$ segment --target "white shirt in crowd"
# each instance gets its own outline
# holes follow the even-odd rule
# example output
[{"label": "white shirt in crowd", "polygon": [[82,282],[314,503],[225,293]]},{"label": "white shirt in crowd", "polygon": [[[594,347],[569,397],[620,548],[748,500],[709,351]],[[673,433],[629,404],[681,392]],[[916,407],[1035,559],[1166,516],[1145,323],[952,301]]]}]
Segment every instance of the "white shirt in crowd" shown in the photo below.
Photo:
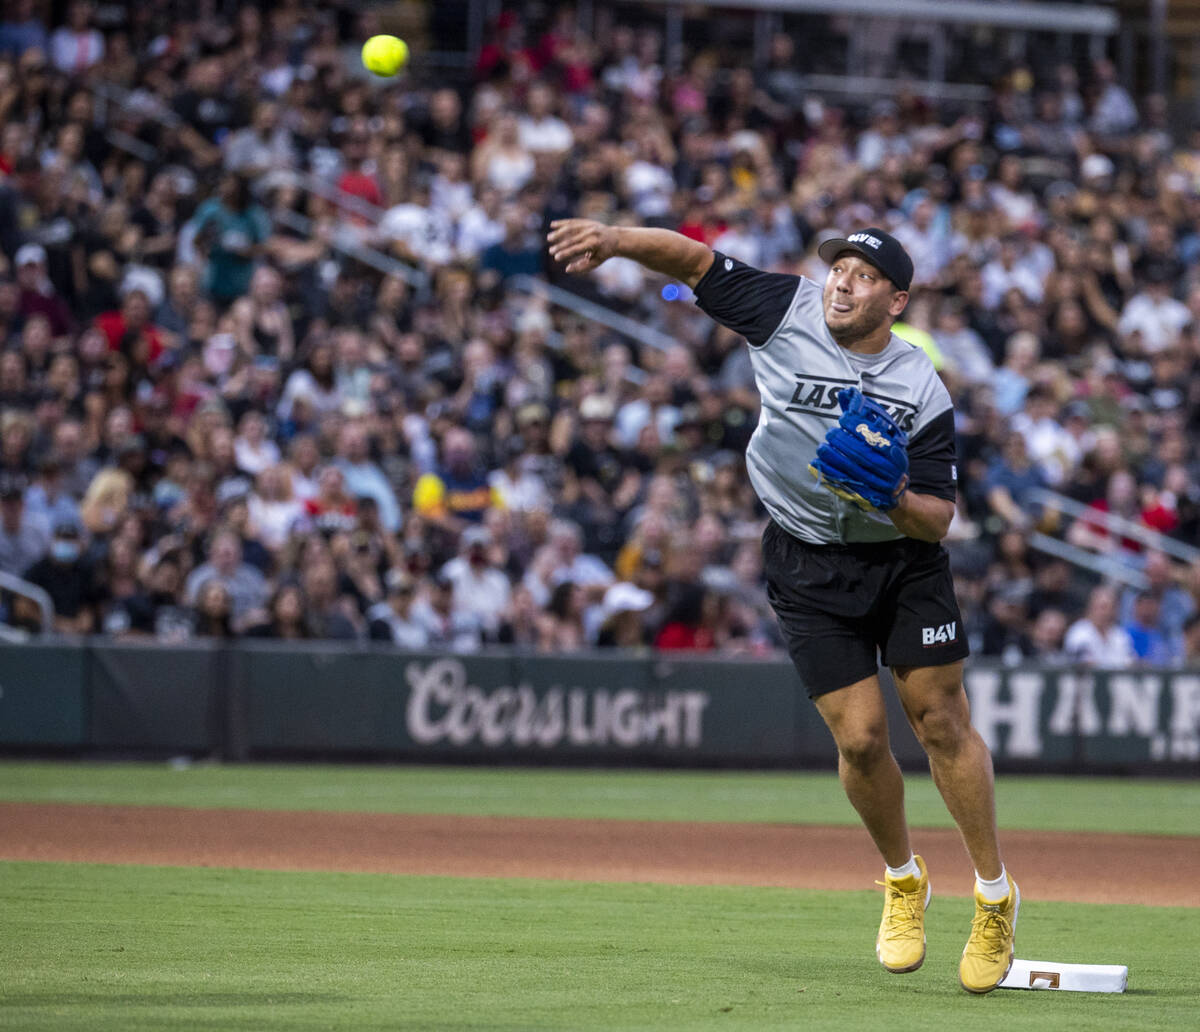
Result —
[{"label": "white shirt in crowd", "polygon": [[532,153],[561,153],[569,150],[573,144],[573,134],[567,123],[551,114],[535,121],[532,117],[527,116],[520,119],[518,129],[520,145]]},{"label": "white shirt in crowd", "polygon": [[1176,344],[1183,329],[1192,319],[1191,312],[1186,305],[1172,297],[1156,298],[1145,292],[1133,296],[1122,310],[1117,330],[1123,337],[1135,332],[1140,333],[1143,347],[1147,353],[1154,354]]},{"label": "white shirt in crowd", "polygon": [[441,211],[413,203],[402,203],[389,208],[382,217],[378,226],[379,235],[388,240],[401,242],[415,255],[432,264],[439,265],[450,263],[454,257],[454,235],[452,223]]},{"label": "white shirt in crowd", "polygon": [[668,170],[660,166],[644,160],[638,160],[631,163],[625,171],[624,184],[634,209],[641,218],[662,217],[670,212],[675,192],[674,178]]},{"label": "white shirt in crowd", "polygon": [[265,469],[278,463],[281,457],[278,445],[268,437],[257,445],[241,437],[237,437],[234,442],[234,450],[238,467],[246,472],[256,476]]},{"label": "white shirt in crowd", "polygon": [[1081,443],[1054,418],[1034,420],[1025,412],[1018,412],[1012,418],[1011,427],[1024,437],[1028,455],[1041,469],[1051,484],[1055,486],[1063,484],[1079,465],[1083,455]]},{"label": "white shirt in crowd", "polygon": [[475,567],[464,556],[458,556],[445,564],[441,572],[454,584],[453,603],[455,611],[473,614],[486,632],[494,632],[510,602],[511,588],[507,575],[492,566]]},{"label": "white shirt in crowd", "polygon": [[248,501],[248,513],[251,524],[255,529],[258,538],[268,549],[278,549],[286,543],[292,528],[305,512],[302,502],[296,499],[282,500],[265,500],[256,494],[250,494]]},{"label": "white shirt in crowd", "polygon": [[516,478],[511,477],[505,468],[492,472],[489,476],[489,484],[503,503],[504,509],[510,512],[525,513],[537,510],[549,511],[552,506],[549,494],[544,479],[532,471],[525,469],[518,470]]},{"label": "white shirt in crowd", "polygon": [[496,217],[489,216],[481,206],[477,204],[463,214],[457,225],[457,251],[460,258],[471,259],[478,258],[487,248],[501,241],[505,235],[503,223]]},{"label": "white shirt in crowd", "polygon": [[50,40],[50,59],[57,70],[68,75],[82,73],[100,61],[104,57],[105,49],[104,38],[99,31],[92,29],[77,32],[67,27],[61,27],[53,33]]},{"label": "white shirt in crowd", "polygon": [[1040,304],[1044,293],[1044,283],[1031,263],[1019,260],[1010,268],[1006,268],[1000,260],[996,259],[984,266],[981,276],[983,288],[983,303],[989,310],[999,306],[1010,289],[1016,288],[1031,302]]},{"label": "white shirt in crowd", "polygon": [[646,277],[643,267],[631,259],[618,256],[609,259],[592,274],[601,293],[631,302],[637,300],[644,290]]},{"label": "white shirt in crowd", "polygon": [[615,416],[615,433],[621,445],[627,448],[635,447],[642,429],[653,419],[660,441],[665,443],[673,441],[674,432],[680,418],[680,410],[672,405],[660,405],[656,411],[646,399],[637,398],[621,406]]},{"label": "white shirt in crowd", "polygon": [[1131,666],[1136,660],[1132,639],[1125,629],[1117,625],[1111,626],[1107,632],[1103,632],[1087,618],[1082,618],[1070,626],[1064,640],[1064,650],[1072,661],[1100,668],[1125,668]]},{"label": "white shirt in crowd", "polygon": [[451,220],[457,222],[471,209],[474,203],[470,182],[451,180],[444,176],[438,175],[433,177],[430,186],[430,206],[443,213]]}]

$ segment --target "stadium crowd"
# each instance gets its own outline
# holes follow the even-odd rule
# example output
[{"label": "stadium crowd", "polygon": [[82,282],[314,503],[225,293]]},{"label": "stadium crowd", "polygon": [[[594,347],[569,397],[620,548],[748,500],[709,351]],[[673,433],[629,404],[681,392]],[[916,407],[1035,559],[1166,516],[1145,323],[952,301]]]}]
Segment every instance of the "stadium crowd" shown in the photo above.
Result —
[{"label": "stadium crowd", "polygon": [[[818,242],[866,223],[888,226],[913,255],[918,279],[898,332],[927,349],[957,401],[961,499],[948,543],[975,654],[1108,665],[1200,663],[1200,568],[1107,529],[1101,514],[1116,514],[1190,545],[1200,540],[1200,135],[1173,137],[1162,97],[1131,98],[1108,64],[1008,67],[983,107],[936,105],[914,91],[867,105],[835,104],[805,90],[791,36],[777,35],[759,71],[700,48],[668,69],[659,32],[620,24],[588,36],[565,7],[506,11],[492,28],[462,89],[414,69],[392,80],[372,80],[358,65],[358,46],[380,23],[348,2],[68,4],[58,25],[32,0],[11,0],[0,25],[0,565],[51,594],[59,632],[120,635],[372,639],[412,647],[572,649],[607,646],[770,652],[780,641],[763,592],[758,540],[765,522],[741,463],[759,405],[744,344],[632,262],[614,259],[585,281],[550,267],[543,240],[550,219],[570,215],[673,228],[756,266],[824,278]],[[656,328],[676,343],[663,349],[636,342],[531,294],[517,276],[541,277]],[[1098,582],[1030,546],[1040,532],[1144,574],[1145,590]],[[10,594],[2,615],[11,626],[36,628],[36,611]],[[1089,507],[1078,519],[1039,498],[1046,487]],[[365,247],[404,264],[387,274],[358,259]]]}]

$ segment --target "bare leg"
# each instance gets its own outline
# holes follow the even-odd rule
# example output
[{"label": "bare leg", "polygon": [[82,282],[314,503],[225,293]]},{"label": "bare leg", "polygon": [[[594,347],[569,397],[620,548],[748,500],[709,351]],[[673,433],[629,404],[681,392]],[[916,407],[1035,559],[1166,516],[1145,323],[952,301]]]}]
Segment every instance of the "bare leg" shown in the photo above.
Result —
[{"label": "bare leg", "polygon": [[912,855],[904,807],[904,788],[901,772],[890,749],[885,710],[877,676],[873,675],[863,681],[816,698],[815,705],[831,731],[839,750],[839,776],[848,798],[858,813],[886,863],[894,868],[904,865]]},{"label": "bare leg", "polygon": [[912,728],[928,756],[933,779],[960,832],[976,872],[985,879],[999,878],[1002,867],[996,826],[992,761],[987,747],[970,722],[969,705],[962,682],[962,662],[942,666],[914,668],[892,668],[899,695]]}]

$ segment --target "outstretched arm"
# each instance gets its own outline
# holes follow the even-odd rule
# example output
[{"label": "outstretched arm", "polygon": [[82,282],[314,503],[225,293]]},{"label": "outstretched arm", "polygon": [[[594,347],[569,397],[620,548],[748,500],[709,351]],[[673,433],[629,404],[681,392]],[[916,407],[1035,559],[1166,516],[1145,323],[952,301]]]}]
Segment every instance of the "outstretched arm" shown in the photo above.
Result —
[{"label": "outstretched arm", "polygon": [[709,247],[673,231],[655,228],[615,227],[584,219],[566,219],[552,222],[548,239],[551,257],[556,261],[565,262],[567,273],[589,272],[611,257],[624,257],[695,288],[713,261],[713,252]]}]

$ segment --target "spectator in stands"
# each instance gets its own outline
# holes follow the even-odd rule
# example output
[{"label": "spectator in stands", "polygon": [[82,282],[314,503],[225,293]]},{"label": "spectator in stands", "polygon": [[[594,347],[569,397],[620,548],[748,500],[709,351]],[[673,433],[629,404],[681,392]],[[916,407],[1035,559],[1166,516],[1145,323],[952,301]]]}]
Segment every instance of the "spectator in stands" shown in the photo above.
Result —
[{"label": "spectator in stands", "polygon": [[1146,265],[1141,274],[1144,289],[1130,298],[1122,310],[1117,328],[1127,351],[1137,355],[1152,356],[1178,344],[1181,331],[1192,321],[1192,314],[1187,306],[1171,296],[1176,277],[1170,265],[1162,260]]},{"label": "spectator in stands", "polygon": [[[1157,627],[1170,640],[1179,638],[1186,620],[1193,610],[1193,603],[1186,590],[1177,583],[1181,578],[1170,558],[1162,551],[1155,549],[1146,551],[1141,569],[1148,585],[1144,590],[1157,601],[1158,611]],[[1141,593],[1137,589],[1129,588],[1122,593],[1120,603],[1120,619],[1124,625],[1134,619],[1134,607]]]},{"label": "spectator in stands", "polygon": [[47,35],[43,21],[36,15],[34,0],[13,0],[0,26],[0,57],[21,57],[26,51],[35,49],[45,51],[47,42]]},{"label": "spectator in stands", "polygon": [[1118,469],[1109,476],[1104,497],[1089,504],[1088,512],[1078,518],[1069,529],[1067,539],[1071,544],[1094,551],[1130,559],[1142,550],[1142,545],[1137,541],[1111,531],[1103,517],[1109,515],[1140,524],[1136,479],[1128,470]]},{"label": "spectator in stands", "polygon": [[255,265],[271,232],[270,222],[265,210],[253,200],[249,180],[243,175],[232,173],[223,177],[219,195],[204,202],[197,210],[193,220],[193,230],[197,247],[206,255],[205,290],[220,303],[232,302],[247,292]]},{"label": "spectator in stands", "polygon": [[132,364],[139,369],[144,369],[158,360],[167,348],[167,340],[161,329],[151,322],[152,307],[148,293],[143,286],[136,283],[123,291],[120,309],[99,314],[95,322],[106,338],[110,352],[119,352]]},{"label": "spectator in stands", "polygon": [[1200,611],[1190,616],[1184,626],[1183,637],[1183,647],[1182,664],[1191,669],[1200,669]]},{"label": "spectator in stands", "polygon": [[626,582],[619,582],[611,586],[605,593],[601,608],[601,622],[596,640],[597,647],[643,648],[650,643],[650,633],[644,622],[644,615],[654,603],[654,596],[636,585]]},{"label": "spectator in stands", "polygon": [[231,617],[236,623],[261,606],[267,601],[267,584],[261,572],[243,560],[241,539],[232,530],[219,530],[212,536],[208,550],[208,561],[198,567],[188,576],[183,599],[190,604],[198,605],[202,587],[210,581],[219,581],[225,588],[231,601]]},{"label": "spectator in stands", "polygon": [[0,572],[21,576],[45,555],[50,546],[51,528],[43,516],[27,512],[24,502],[27,480],[20,474],[0,473]]},{"label": "spectator in stands", "polygon": [[82,529],[82,521],[78,503],[67,488],[59,462],[52,454],[48,454],[39,461],[37,478],[25,493],[25,509],[34,516],[44,521],[47,526],[54,527],[64,524],[70,524]]},{"label": "spectator in stands", "polygon": [[501,282],[517,275],[534,276],[541,271],[543,247],[531,231],[528,212],[519,201],[511,201],[501,210],[500,219],[505,234],[500,240],[484,249],[480,257],[480,270],[491,275]]},{"label": "spectator in stands", "polygon": [[1032,647],[1032,657],[1037,663],[1052,666],[1066,665],[1071,659],[1064,650],[1064,640],[1067,630],[1067,619],[1063,612],[1057,609],[1048,608],[1042,610],[1034,620],[1030,636]]},{"label": "spectator in stands", "polygon": [[522,584],[518,584],[513,587],[509,607],[502,620],[497,635],[497,643],[506,646],[527,651],[535,651],[541,647],[547,622],[544,614],[538,607],[530,590]]},{"label": "spectator in stands", "polygon": [[1130,638],[1135,656],[1140,663],[1152,666],[1172,666],[1181,654],[1181,642],[1170,642],[1160,628],[1161,607],[1159,597],[1147,591],[1138,594],[1134,602],[1132,619],[1122,624]]},{"label": "spectator in stands", "polygon": [[428,646],[430,635],[428,626],[416,617],[413,610],[417,589],[417,582],[406,569],[394,568],[387,572],[385,579],[386,589],[386,599],[372,607],[367,614],[369,622],[369,635],[372,640],[386,641],[407,649],[421,649]]},{"label": "spectator in stands", "polygon": [[1012,416],[1011,426],[1025,438],[1026,452],[1049,484],[1058,487],[1068,481],[1082,457],[1082,449],[1078,442],[1063,425],[1053,391],[1050,386],[1038,384],[1026,394],[1023,409]]},{"label": "spectator in stands", "polygon": [[281,362],[291,362],[295,349],[293,319],[283,299],[283,278],[276,269],[268,265],[262,265],[255,269],[250,281],[249,293],[235,302],[230,309],[235,325],[234,335],[244,355]]},{"label": "spectator in stands", "polygon": [[441,576],[453,583],[453,604],[456,611],[470,613],[476,617],[484,633],[494,640],[503,616],[510,606],[511,590],[507,576],[494,565],[490,552],[493,545],[492,535],[484,526],[470,526],[461,535],[461,553],[442,567]]},{"label": "spectator in stands", "polygon": [[259,411],[250,408],[242,417],[238,426],[238,433],[233,442],[235,461],[239,470],[256,477],[269,467],[275,466],[280,461],[280,451],[278,445],[270,437],[267,421]]},{"label": "spectator in stands", "polygon": [[246,632],[248,636],[287,640],[304,640],[313,637],[306,620],[307,601],[300,586],[291,582],[285,582],[276,589],[266,607],[266,621],[255,623],[248,627]]},{"label": "spectator in stands", "polygon": [[210,637],[220,639],[226,639],[234,637],[233,622],[233,601],[229,589],[219,579],[211,578],[202,583],[195,596],[192,634],[197,637]]},{"label": "spectator in stands", "polygon": [[321,639],[352,640],[358,639],[357,610],[353,602],[339,588],[338,570],[333,560],[325,553],[310,561],[306,561],[300,571],[302,594],[307,601],[306,624],[312,637]]},{"label": "spectator in stands", "polygon": [[470,433],[461,429],[451,429],[445,434],[441,446],[441,462],[438,471],[424,474],[417,480],[414,490],[413,505],[417,514],[452,533],[459,533],[468,524],[481,522],[486,511],[496,503],[488,479],[489,473],[479,465],[475,441]]},{"label": "spectator in stands", "polygon": [[1117,623],[1117,596],[1113,588],[1103,585],[1094,589],[1090,594],[1084,616],[1070,626],[1064,639],[1064,650],[1074,663],[1093,667],[1123,669],[1132,665],[1137,657],[1128,631]]},{"label": "spectator in stands", "polygon": [[587,602],[587,595],[580,586],[569,580],[563,580],[557,584],[550,594],[541,623],[540,650],[550,652],[576,651],[585,647],[589,641],[584,619]]},{"label": "spectator in stands", "polygon": [[1095,61],[1092,68],[1094,100],[1089,121],[1089,128],[1099,136],[1110,136],[1129,132],[1137,127],[1139,118],[1136,106],[1129,94],[1117,81],[1115,68],[1111,61],[1105,58]]},{"label": "spectator in stands", "polygon": [[255,490],[248,498],[250,524],[255,534],[268,549],[275,550],[282,548],[294,528],[304,515],[304,505],[294,494],[292,487],[293,474],[288,465],[274,465],[263,470],[257,477]]},{"label": "spectator in stands", "polygon": [[84,561],[79,529],[74,523],[68,522],[56,525],[46,554],[23,572],[23,578],[46,591],[50,597],[55,609],[54,629],[59,633],[76,634],[90,633],[94,625],[90,581]]},{"label": "spectator in stands", "polygon": [[90,25],[93,15],[92,4],[77,0],[69,5],[67,12],[67,24],[51,33],[49,55],[55,68],[66,75],[81,76],[103,59],[105,52],[104,36]]},{"label": "spectator in stands", "polygon": [[391,485],[377,464],[370,459],[368,434],[365,424],[358,422],[348,422],[341,429],[338,440],[338,453],[334,463],[342,472],[347,492],[355,497],[369,497],[377,504],[382,525],[387,532],[394,533],[399,530],[401,521],[399,505]]},{"label": "spectator in stands", "polygon": [[1024,531],[1035,524],[1040,507],[1032,499],[1031,492],[1047,487],[1046,477],[1029,459],[1024,436],[1016,430],[1008,432],[1000,456],[988,470],[984,486],[989,510],[1001,520],[1003,527]]},{"label": "spectator in stands", "polygon": [[429,647],[457,652],[475,652],[483,645],[483,630],[478,615],[457,609],[454,604],[454,581],[440,572],[429,580],[427,597],[419,599],[412,608],[412,617],[424,627]]},{"label": "spectator in stands", "polygon": [[33,243],[24,245],[16,252],[13,261],[18,289],[17,311],[25,321],[38,314],[46,318],[52,337],[63,337],[74,327],[75,321],[66,302],[56,290],[47,273],[47,256],[45,248],[39,244]]}]

